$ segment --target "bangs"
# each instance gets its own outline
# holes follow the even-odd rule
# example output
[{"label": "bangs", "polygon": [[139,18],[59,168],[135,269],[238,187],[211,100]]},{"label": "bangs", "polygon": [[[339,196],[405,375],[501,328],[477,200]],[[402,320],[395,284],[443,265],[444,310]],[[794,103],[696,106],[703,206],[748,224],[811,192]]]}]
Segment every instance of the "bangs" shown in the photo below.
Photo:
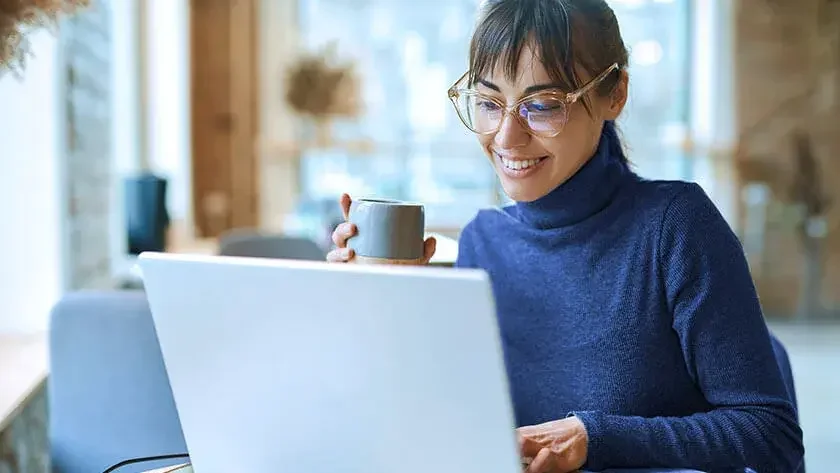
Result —
[{"label": "bangs", "polygon": [[468,80],[470,85],[474,85],[478,79],[485,78],[501,66],[507,81],[514,82],[520,73],[519,68],[520,57],[525,48],[530,47],[553,81],[563,86],[569,91],[577,89],[580,85],[574,70],[575,62],[573,45],[572,18],[563,2],[545,2],[537,0],[501,1],[488,0],[472,37],[470,51]]}]

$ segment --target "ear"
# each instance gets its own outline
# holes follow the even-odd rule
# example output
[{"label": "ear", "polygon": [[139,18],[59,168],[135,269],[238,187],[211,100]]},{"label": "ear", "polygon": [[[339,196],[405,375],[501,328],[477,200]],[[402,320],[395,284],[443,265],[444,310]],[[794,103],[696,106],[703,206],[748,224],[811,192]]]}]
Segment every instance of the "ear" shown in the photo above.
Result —
[{"label": "ear", "polygon": [[608,106],[606,110],[605,109],[604,119],[609,120],[616,120],[622,112],[626,104],[628,96],[628,90],[629,76],[625,70],[621,70],[619,79],[609,97]]}]

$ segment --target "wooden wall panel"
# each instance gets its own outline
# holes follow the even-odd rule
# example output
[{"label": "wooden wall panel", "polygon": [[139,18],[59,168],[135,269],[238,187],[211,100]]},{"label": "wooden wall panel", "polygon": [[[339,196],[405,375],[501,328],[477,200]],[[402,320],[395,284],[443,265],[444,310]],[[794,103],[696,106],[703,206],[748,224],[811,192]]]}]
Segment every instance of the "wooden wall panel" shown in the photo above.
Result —
[{"label": "wooden wall panel", "polygon": [[236,227],[255,226],[259,219],[258,211],[259,199],[257,175],[256,141],[258,137],[258,110],[259,84],[257,72],[258,37],[257,18],[256,13],[258,9],[255,1],[235,1],[231,9],[231,48],[230,67],[235,73],[231,74],[231,111],[235,119],[235,128],[232,138],[231,173],[233,202],[232,224]]},{"label": "wooden wall panel", "polygon": [[229,229],[256,226],[258,196],[254,147],[254,140],[257,134],[256,109],[255,64],[253,58],[256,53],[253,0],[191,0],[192,113],[192,133],[193,203],[197,236],[214,237]]}]

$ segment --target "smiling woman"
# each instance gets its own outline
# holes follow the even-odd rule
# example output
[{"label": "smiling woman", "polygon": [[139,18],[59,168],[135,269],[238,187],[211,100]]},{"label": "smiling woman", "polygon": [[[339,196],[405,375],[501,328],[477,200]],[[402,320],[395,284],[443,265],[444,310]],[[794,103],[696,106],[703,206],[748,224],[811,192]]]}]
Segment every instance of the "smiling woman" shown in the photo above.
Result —
[{"label": "smiling woman", "polygon": [[9,69],[18,71],[24,67],[28,51],[26,36],[32,29],[45,26],[57,20],[60,15],[75,12],[78,8],[89,5],[90,0],[0,0],[0,76]]},{"label": "smiling woman", "polygon": [[[628,52],[614,11],[606,0],[485,0],[471,41],[468,73],[447,92],[463,124],[477,136],[479,146],[513,204],[500,208],[481,210],[460,233],[457,267],[483,269],[491,278],[523,461],[529,464],[525,473],[566,473],[580,469],[599,471],[611,468],[684,468],[706,471],[745,471],[746,466],[762,472],[785,473],[798,471],[803,456],[802,436],[790,390],[782,375],[739,241],[713,203],[697,183],[644,179],[630,166],[614,122],[625,108],[629,91]],[[336,227],[330,261],[341,262],[354,256],[345,241],[357,232],[351,220]],[[436,246],[427,241],[427,258]],[[634,151],[632,161],[646,156]]]}]

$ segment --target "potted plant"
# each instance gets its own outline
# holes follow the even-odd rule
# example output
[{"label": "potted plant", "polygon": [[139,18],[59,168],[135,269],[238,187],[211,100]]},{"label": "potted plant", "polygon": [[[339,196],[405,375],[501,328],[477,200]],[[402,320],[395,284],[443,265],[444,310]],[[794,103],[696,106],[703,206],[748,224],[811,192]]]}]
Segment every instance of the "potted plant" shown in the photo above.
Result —
[{"label": "potted plant", "polygon": [[332,120],[336,118],[355,118],[360,110],[359,99],[358,81],[351,62],[339,62],[336,58],[336,45],[332,43],[319,52],[302,56],[287,70],[285,100],[291,109],[314,127],[314,148],[325,148],[334,144],[331,134]]}]

